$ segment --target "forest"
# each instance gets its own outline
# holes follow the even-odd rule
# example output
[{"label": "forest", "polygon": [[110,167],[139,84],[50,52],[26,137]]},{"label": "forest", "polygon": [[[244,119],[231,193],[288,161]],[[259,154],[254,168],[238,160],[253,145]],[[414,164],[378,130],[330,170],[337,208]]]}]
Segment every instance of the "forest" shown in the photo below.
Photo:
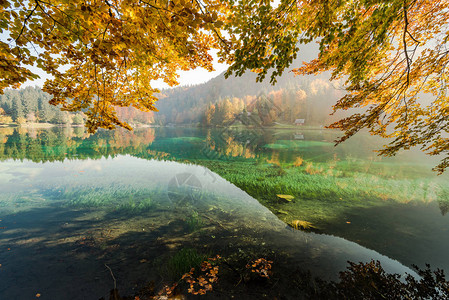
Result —
[{"label": "forest", "polygon": [[[249,73],[240,78],[231,78],[225,79],[223,74],[203,84],[180,87],[173,89],[164,89],[157,95],[160,99],[156,105],[159,111],[144,112],[132,107],[115,107],[119,118],[134,126],[157,125],[190,125],[208,127],[217,127],[230,125],[238,121],[237,124],[268,126],[278,124],[293,125],[296,119],[305,119],[304,125],[313,126],[323,126],[332,122],[335,118],[329,115],[331,111],[331,105],[340,95],[340,91],[336,89],[327,81],[325,76],[295,78],[291,73],[280,77],[278,83],[273,86],[266,80],[260,83],[255,83],[256,74]],[[81,126],[86,122],[86,116],[82,111],[78,113],[63,111],[57,106],[50,105],[51,96],[37,87],[27,87],[19,90],[8,89],[0,98],[0,125],[27,125],[39,123],[48,123],[58,125],[70,125]]]},{"label": "forest", "polygon": [[[48,93],[44,92],[40,87],[29,87],[19,89],[7,89],[4,93],[0,95],[0,126],[17,125],[27,125],[43,123],[45,124],[64,125],[84,126],[86,119],[85,113],[81,112],[76,113],[61,110],[60,107],[52,105],[48,102],[53,98]],[[119,107],[117,110],[118,115],[125,120],[138,124],[148,124],[153,122],[152,112],[143,112],[131,107]]]},{"label": "forest", "polygon": [[61,111],[59,108],[49,104],[51,97],[48,93],[43,92],[39,87],[29,87],[18,90],[7,89],[3,95],[0,95],[0,125],[14,124],[37,123],[66,124],[80,125],[84,124],[84,116],[80,113],[72,113]]}]

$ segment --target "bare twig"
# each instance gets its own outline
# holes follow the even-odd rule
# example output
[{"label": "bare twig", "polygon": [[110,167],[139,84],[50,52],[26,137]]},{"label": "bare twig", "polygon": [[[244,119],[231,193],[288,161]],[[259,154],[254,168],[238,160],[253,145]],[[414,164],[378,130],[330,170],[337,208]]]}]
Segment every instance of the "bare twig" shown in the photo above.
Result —
[{"label": "bare twig", "polygon": [[114,289],[116,289],[116,279],[113,273],[111,268],[106,264],[104,264],[109,270],[114,282]]}]

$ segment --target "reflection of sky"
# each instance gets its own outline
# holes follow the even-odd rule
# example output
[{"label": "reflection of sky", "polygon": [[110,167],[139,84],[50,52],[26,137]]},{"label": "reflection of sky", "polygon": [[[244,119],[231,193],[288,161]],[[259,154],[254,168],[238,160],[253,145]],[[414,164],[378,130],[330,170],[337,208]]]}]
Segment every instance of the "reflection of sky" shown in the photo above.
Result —
[{"label": "reflection of sky", "polygon": [[98,172],[102,171],[102,164],[98,161],[91,160],[87,160],[85,161],[81,161],[83,162],[78,165],[75,165],[73,168],[74,171],[79,171],[77,172],[83,171],[87,171],[85,170],[92,171],[98,171]]},{"label": "reflection of sky", "polygon": [[30,185],[41,177],[44,170],[41,164],[37,164],[27,161],[22,162],[10,160],[0,163],[0,192],[9,192],[17,190],[21,190],[27,187],[30,187]]},{"label": "reflection of sky", "polygon": [[205,168],[192,165],[178,163],[170,161],[163,161],[139,159],[128,155],[119,155],[113,159],[109,158],[78,160],[68,160],[64,162],[40,163],[36,163],[26,160],[22,162],[9,160],[0,164],[1,168],[0,177],[0,187],[2,191],[13,191],[17,189],[21,189],[31,184],[35,186],[48,186],[52,184],[76,186],[89,185],[107,186],[113,182],[124,185],[143,187],[166,187],[169,181],[177,174],[188,172],[194,174],[200,181],[203,187],[207,187],[210,183],[214,182],[214,189],[219,192],[224,190],[220,186],[225,180],[215,175]]}]

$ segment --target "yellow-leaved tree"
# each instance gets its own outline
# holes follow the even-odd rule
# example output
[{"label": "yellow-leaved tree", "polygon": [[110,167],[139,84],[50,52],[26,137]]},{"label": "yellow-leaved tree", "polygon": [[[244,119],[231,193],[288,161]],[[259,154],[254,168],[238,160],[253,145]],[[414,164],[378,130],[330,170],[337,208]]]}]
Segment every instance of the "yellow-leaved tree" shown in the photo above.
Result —
[{"label": "yellow-leaved tree", "polygon": [[64,111],[84,111],[88,118],[86,126],[93,132],[98,128],[114,129],[116,125],[131,129],[128,124],[118,119],[114,107],[125,107],[132,106],[143,111],[156,110],[154,106],[156,89],[152,88],[151,81],[161,79],[171,86],[177,84],[177,71],[188,70],[200,67],[213,70],[210,49],[224,47],[219,31],[223,24],[226,8],[219,0],[194,1],[178,0],[163,1],[159,0],[32,0],[28,1],[12,0],[0,0],[0,92],[7,87],[17,87],[27,80],[39,77],[28,69],[33,65],[52,75],[52,79],[45,81],[44,90],[54,96],[50,104],[60,105]]}]

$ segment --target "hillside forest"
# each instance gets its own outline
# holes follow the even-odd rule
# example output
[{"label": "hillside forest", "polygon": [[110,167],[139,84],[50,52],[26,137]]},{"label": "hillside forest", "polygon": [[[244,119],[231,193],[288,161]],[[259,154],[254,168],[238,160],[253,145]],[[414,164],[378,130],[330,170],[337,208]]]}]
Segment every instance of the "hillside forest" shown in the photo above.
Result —
[{"label": "hillside forest", "polygon": [[[247,124],[256,123],[265,126],[270,126],[276,124],[295,124],[296,119],[303,119],[305,125],[316,126],[328,124],[334,119],[330,115],[332,105],[340,95],[340,91],[333,86],[323,77],[303,77],[299,79],[290,74],[284,75],[274,86],[265,81],[260,83],[256,83],[254,74],[249,73],[240,78],[229,78],[225,80],[223,74],[203,84],[162,90],[158,95],[159,100],[156,105],[158,112],[143,112],[132,107],[116,107],[119,118],[134,126],[151,125],[190,125],[212,127],[226,126],[238,122]],[[81,113],[74,113],[62,111],[57,107],[49,104],[51,96],[37,87],[28,87],[18,90],[7,89],[0,97],[0,125],[27,125],[39,123],[47,123],[59,125],[83,125],[85,121],[85,115]]]}]

